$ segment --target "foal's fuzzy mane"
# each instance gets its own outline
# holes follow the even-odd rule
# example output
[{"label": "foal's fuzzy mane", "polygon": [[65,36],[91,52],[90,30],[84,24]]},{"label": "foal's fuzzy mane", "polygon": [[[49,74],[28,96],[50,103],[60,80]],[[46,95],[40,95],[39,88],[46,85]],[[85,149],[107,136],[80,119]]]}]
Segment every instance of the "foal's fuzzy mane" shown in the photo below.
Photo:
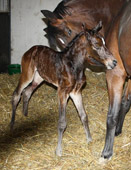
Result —
[{"label": "foal's fuzzy mane", "polygon": [[71,40],[63,51],[64,53],[66,51],[73,46],[73,45],[81,36],[85,34],[85,33],[86,32],[82,31],[78,34]]}]

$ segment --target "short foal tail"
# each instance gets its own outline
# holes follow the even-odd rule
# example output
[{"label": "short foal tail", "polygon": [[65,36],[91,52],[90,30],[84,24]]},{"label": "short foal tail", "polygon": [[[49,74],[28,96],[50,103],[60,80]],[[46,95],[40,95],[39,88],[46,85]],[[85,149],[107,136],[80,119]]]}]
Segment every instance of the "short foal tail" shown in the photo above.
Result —
[{"label": "short foal tail", "polygon": [[11,129],[13,129],[13,127],[15,119],[16,109],[19,103],[21,96],[21,95],[23,91],[33,80],[35,72],[35,67],[33,57],[36,53],[36,48],[32,47],[34,48],[32,48],[25,53],[22,58],[21,67],[22,65],[22,71],[19,82],[13,94],[12,101],[12,115],[11,122],[10,126],[11,124]]}]

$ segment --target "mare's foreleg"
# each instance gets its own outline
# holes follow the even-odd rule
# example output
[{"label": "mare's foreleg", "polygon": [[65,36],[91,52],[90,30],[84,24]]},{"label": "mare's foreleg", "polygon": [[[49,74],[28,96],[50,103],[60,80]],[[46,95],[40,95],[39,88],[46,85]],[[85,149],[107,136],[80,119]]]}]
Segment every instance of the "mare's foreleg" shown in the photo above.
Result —
[{"label": "mare's foreleg", "polygon": [[84,127],[85,133],[86,133],[87,141],[88,142],[92,141],[92,140],[89,128],[88,122],[88,118],[83,105],[82,96],[81,92],[77,92],[79,93],[70,93],[70,97],[71,97],[77,109],[81,120]]},{"label": "mare's foreleg", "polygon": [[124,95],[123,95],[120,109],[119,116],[116,128],[115,135],[117,136],[122,133],[122,129],[125,117],[131,106],[131,80],[129,79],[125,90]]},{"label": "mare's foreleg", "polygon": [[28,106],[29,100],[33,92],[40,84],[43,80],[42,78],[36,70],[33,81],[30,86],[29,86],[24,90],[23,95],[23,113],[26,117],[28,114]]},{"label": "mare's foreleg", "polygon": [[61,143],[62,145],[62,140],[63,134],[66,128],[67,123],[66,122],[66,108],[67,102],[69,95],[67,94],[66,93],[64,89],[62,90],[58,89],[59,106],[59,114],[58,129],[58,142],[56,150],[56,155],[61,156],[62,156],[62,148]]},{"label": "mare's foreleg", "polygon": [[[106,136],[104,149],[102,153],[102,157],[108,159],[112,156],[113,152],[113,147],[115,132],[116,127],[118,119],[118,118],[121,102],[123,87],[123,85],[125,81],[125,79],[124,74],[120,76],[121,75],[115,75],[115,73],[116,71],[113,72],[112,70],[110,71],[108,71],[106,75],[108,87],[109,99],[109,109],[107,117],[107,125]],[[114,72],[114,76],[113,74]]]}]

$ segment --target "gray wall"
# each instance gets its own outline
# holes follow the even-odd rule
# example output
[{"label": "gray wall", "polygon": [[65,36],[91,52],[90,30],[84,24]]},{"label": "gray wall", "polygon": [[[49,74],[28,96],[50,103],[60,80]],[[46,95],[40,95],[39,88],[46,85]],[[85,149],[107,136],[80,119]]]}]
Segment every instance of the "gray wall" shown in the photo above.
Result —
[{"label": "gray wall", "polygon": [[43,30],[46,26],[42,20],[43,16],[40,10],[45,9],[47,9],[53,11],[57,5],[61,0],[11,0],[11,62],[12,64],[21,63],[21,58],[24,53],[25,52],[32,46],[38,44],[44,45],[48,45],[48,42],[44,35],[45,34]]}]

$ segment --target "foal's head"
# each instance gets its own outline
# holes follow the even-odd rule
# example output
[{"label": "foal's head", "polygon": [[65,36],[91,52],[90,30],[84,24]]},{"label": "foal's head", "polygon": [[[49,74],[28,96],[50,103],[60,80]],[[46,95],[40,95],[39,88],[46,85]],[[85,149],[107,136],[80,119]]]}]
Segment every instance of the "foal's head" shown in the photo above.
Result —
[{"label": "foal's head", "polygon": [[116,66],[117,62],[116,60],[109,50],[106,48],[104,39],[101,34],[99,34],[100,29],[101,31],[102,26],[102,22],[100,21],[98,25],[94,28],[91,30],[89,30],[85,28],[84,29],[85,34],[88,41],[87,51],[88,55],[87,54],[87,59],[89,63],[89,64],[94,65],[101,65],[101,64],[105,66],[108,69],[112,69]]}]

